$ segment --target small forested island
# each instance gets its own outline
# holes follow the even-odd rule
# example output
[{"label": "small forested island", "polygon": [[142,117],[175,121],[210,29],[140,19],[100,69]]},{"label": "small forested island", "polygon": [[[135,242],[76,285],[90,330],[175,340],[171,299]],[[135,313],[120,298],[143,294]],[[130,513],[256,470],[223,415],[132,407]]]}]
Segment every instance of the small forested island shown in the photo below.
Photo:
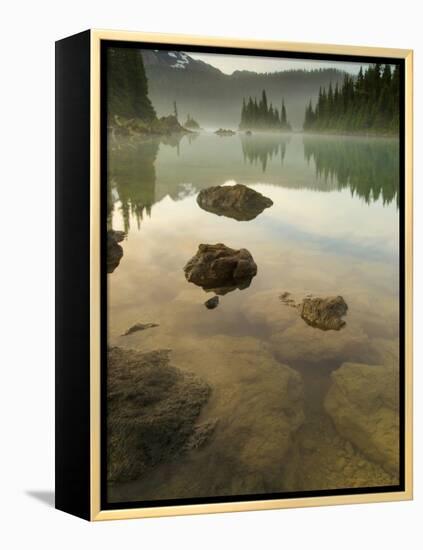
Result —
[{"label": "small forested island", "polygon": [[363,133],[378,134],[394,134],[398,132],[399,126],[399,68],[397,64],[392,72],[391,65],[374,64],[364,71],[361,67],[356,79],[349,75],[345,75],[342,85],[333,87],[330,83],[328,89],[320,89],[317,101],[314,107],[311,100],[305,111],[304,131]]},{"label": "small forested island", "polygon": [[270,103],[268,103],[266,91],[262,90],[262,98],[258,101],[256,97],[249,97],[247,102],[244,97],[241,112],[241,120],[239,126],[239,130],[268,130],[291,131],[291,126],[287,119],[286,107],[283,98],[280,111]]},{"label": "small forested island", "polygon": [[193,119],[189,113],[187,114],[187,118],[184,124],[183,123],[184,128],[188,128],[186,129],[197,131],[201,129],[199,124],[194,118]]}]

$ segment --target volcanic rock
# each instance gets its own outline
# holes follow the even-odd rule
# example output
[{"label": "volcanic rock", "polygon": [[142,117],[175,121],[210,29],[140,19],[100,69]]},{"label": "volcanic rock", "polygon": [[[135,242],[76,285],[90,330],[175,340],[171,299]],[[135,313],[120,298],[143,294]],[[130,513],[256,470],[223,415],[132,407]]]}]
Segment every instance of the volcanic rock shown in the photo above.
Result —
[{"label": "volcanic rock", "polygon": [[240,221],[249,221],[257,217],[263,210],[272,206],[273,204],[272,200],[264,196],[260,193],[242,184],[236,184],[232,186],[215,186],[202,190],[197,197],[197,202],[202,209],[220,216],[225,216]]},{"label": "volcanic rock", "polygon": [[221,243],[212,245],[210,244],[200,244],[197,253],[188,262],[184,268],[185,276],[187,280],[201,287],[205,290],[212,290],[219,295],[223,295],[235,289],[244,289],[250,286],[251,280],[257,273],[257,266],[248,250],[244,249],[236,250],[228,247]]},{"label": "volcanic rock", "polygon": [[340,330],[346,324],[342,317],[347,313],[348,307],[342,296],[321,298],[319,297],[308,297],[304,298],[300,310],[301,318],[308,324],[322,330]]}]

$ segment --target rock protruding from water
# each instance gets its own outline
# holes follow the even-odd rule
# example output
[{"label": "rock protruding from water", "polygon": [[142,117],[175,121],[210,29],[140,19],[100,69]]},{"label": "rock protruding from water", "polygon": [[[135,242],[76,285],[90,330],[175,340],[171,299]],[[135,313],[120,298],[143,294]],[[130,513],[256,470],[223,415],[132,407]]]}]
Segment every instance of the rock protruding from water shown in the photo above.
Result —
[{"label": "rock protruding from water", "polygon": [[157,350],[145,353],[114,347],[109,349],[107,375],[108,379],[107,390],[108,419],[107,423],[108,437],[108,481],[119,482],[138,479],[150,468],[159,463],[172,460],[179,454],[202,445],[213,430],[196,424],[198,417],[203,406],[208,400],[211,390],[209,385],[193,375],[169,365],[169,350]]},{"label": "rock protruding from water", "polygon": [[118,266],[123,256],[123,248],[119,243],[125,238],[126,234],[122,231],[117,231],[110,229],[107,233],[107,273],[113,273]]},{"label": "rock protruding from water", "polygon": [[185,276],[187,280],[201,287],[205,290],[213,291],[220,296],[236,289],[244,289],[250,286],[252,278],[257,274],[257,266],[250,252],[245,249],[236,250],[228,247],[221,243],[216,244],[200,244],[197,252],[188,262],[184,268]]},{"label": "rock protruding from water", "polygon": [[273,201],[260,193],[242,184],[236,184],[232,186],[215,186],[202,190],[197,197],[197,203],[202,209],[220,216],[225,216],[240,221],[249,221],[255,218],[267,208],[273,206]]},{"label": "rock protruding from water", "polygon": [[322,330],[340,330],[346,324],[342,317],[347,313],[348,307],[342,296],[321,298],[319,297],[305,297],[300,307],[300,313],[303,320],[308,324]]},{"label": "rock protruding from water", "polygon": [[236,134],[236,132],[230,129],[219,128],[216,132],[215,130],[215,134],[221,136],[232,136]]},{"label": "rock protruding from water", "polygon": [[354,445],[366,456],[371,460],[378,463],[389,473],[398,475],[399,469],[399,371],[397,367],[390,367],[383,365],[371,365],[355,363],[344,363],[341,367],[332,373],[332,384],[325,399],[325,409],[332,419],[336,428],[340,434]]},{"label": "rock protruding from water", "polygon": [[127,336],[139,331],[143,331],[150,328],[155,328],[159,326],[157,323],[136,323],[127,329],[122,335],[123,336]]},{"label": "rock protruding from water", "polygon": [[218,296],[214,296],[206,301],[204,304],[205,305],[207,309],[214,309],[218,306],[219,302],[219,298]]}]

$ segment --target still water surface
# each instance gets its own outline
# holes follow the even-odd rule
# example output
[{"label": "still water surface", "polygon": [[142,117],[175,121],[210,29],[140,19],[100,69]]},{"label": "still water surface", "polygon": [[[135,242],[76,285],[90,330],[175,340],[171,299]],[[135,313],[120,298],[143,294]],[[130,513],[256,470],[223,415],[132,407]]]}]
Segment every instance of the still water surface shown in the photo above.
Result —
[{"label": "still water surface", "polygon": [[[330,373],[346,360],[376,364],[384,350],[398,348],[398,260],[399,230],[398,219],[399,151],[396,139],[290,135],[264,135],[221,137],[207,133],[149,142],[110,141],[109,153],[109,228],[127,231],[122,261],[108,279],[109,309],[109,344],[144,350],[171,348],[171,364],[196,373],[211,384],[214,394],[203,411],[201,420],[218,419],[216,432],[210,443],[197,452],[156,468],[147,479],[110,486],[109,499],[123,501],[244,494],[393,484],[397,480],[353,450],[335,431],[322,405],[330,383]],[[233,248],[248,248],[259,268],[249,287],[221,296],[218,308],[209,311],[203,303],[213,295],[186,281],[182,267],[196,253],[199,243],[220,243]],[[272,199],[273,205],[252,221],[238,221],[201,210],[195,199],[200,190],[213,185],[234,184],[243,183]],[[281,362],[300,372],[303,380],[305,421],[297,435],[297,445],[288,452],[279,440],[274,419],[281,402],[276,386]],[[342,295],[348,305],[347,324],[343,330],[323,332],[306,325],[295,309],[284,306],[278,297],[287,290],[300,300],[308,293],[319,296]],[[120,336],[134,323],[159,323],[159,327],[124,337]],[[338,467],[339,460],[351,462],[350,470]]]}]

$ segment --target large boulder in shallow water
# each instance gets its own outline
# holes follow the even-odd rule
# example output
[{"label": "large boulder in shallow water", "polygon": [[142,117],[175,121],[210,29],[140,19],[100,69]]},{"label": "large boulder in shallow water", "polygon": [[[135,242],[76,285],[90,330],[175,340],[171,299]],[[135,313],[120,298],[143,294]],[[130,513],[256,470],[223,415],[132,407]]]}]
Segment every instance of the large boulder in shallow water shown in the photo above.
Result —
[{"label": "large boulder in shallow water", "polygon": [[248,221],[257,217],[263,210],[272,206],[273,201],[252,189],[240,184],[236,184],[232,186],[215,186],[202,190],[197,197],[197,202],[202,209],[220,216],[225,216],[240,221]]},{"label": "large boulder in shallow water", "polygon": [[324,403],[326,409],[339,433],[353,444],[365,455],[371,460],[378,463],[389,473],[398,475],[399,469],[399,368],[382,365],[371,365],[355,363],[344,363],[341,367],[332,373],[332,383]]},{"label": "large boulder in shallow water", "polygon": [[197,253],[187,263],[184,268],[185,276],[188,281],[200,286],[205,290],[212,290],[219,295],[223,295],[237,288],[242,289],[249,287],[252,279],[257,274],[257,266],[248,250],[244,249],[236,250],[228,247],[221,243],[213,245],[209,244],[200,244]]},{"label": "large boulder in shallow water", "polygon": [[[205,441],[203,425],[196,426],[197,419],[203,406],[208,400],[211,391],[209,385],[193,375],[182,371],[169,365],[169,350],[157,350],[145,353],[113,347],[109,349],[107,370],[108,384],[107,392],[108,468],[108,481],[124,481],[138,479],[150,468],[161,462],[173,459],[176,455]],[[196,433],[199,429],[201,433],[201,437]]]},{"label": "large boulder in shallow water", "polygon": [[309,325],[322,330],[340,330],[346,324],[342,317],[347,313],[348,307],[342,296],[321,298],[319,297],[308,297],[304,298],[302,303],[299,307],[301,316]]}]

